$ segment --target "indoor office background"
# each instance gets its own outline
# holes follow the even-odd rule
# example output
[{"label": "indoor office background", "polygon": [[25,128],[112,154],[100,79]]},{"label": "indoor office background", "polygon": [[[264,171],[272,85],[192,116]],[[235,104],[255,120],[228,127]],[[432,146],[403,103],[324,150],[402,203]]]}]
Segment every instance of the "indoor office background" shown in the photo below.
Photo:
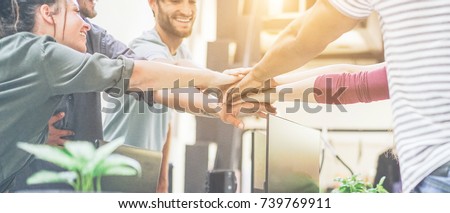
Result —
[{"label": "indoor office background", "polygon": [[[198,10],[197,18],[192,36],[186,40],[196,64],[220,71],[229,68],[245,66],[251,66],[258,61],[282,29],[301,12],[314,4],[314,0],[197,0]],[[174,120],[175,124],[174,139],[170,161],[173,165],[172,192],[199,192],[203,190],[206,173],[194,174],[198,171],[216,169],[230,169],[236,172],[239,192],[250,192],[251,186],[248,157],[248,138],[242,137],[244,132],[226,125],[215,119],[196,118],[188,114],[178,113]],[[299,110],[295,113],[285,113],[287,108],[291,107],[296,103],[276,103],[278,115],[306,126],[319,129],[326,129],[328,140],[351,169],[369,182],[373,181],[376,171],[378,156],[393,145],[392,120],[389,100],[368,104],[357,104],[345,106],[346,112],[342,112],[334,105],[329,112],[325,110],[312,114]],[[381,35],[378,29],[378,20],[375,14],[332,44],[320,56],[300,69],[340,63],[361,64],[372,64],[384,61]],[[117,38],[126,43],[154,25],[153,16],[147,0],[134,0],[130,1],[116,0],[98,1],[97,10],[99,14],[93,21],[106,29]],[[350,175],[347,169],[325,149],[323,167],[320,176],[320,187],[324,190],[337,184],[332,180],[338,176],[345,177]],[[265,129],[266,119],[246,118],[246,129]],[[217,160],[211,160],[215,153]],[[192,164],[192,159],[199,160]],[[202,155],[194,154],[202,151]]]}]

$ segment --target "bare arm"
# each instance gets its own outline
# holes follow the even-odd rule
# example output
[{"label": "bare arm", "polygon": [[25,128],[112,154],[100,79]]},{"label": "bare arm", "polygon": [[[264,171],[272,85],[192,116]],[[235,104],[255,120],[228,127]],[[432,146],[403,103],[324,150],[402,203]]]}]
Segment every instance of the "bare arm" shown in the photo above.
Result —
[{"label": "bare arm", "polygon": [[238,77],[224,74],[205,69],[191,68],[182,67],[154,61],[135,61],[132,75],[130,79],[130,88],[137,88],[147,92],[149,88],[156,90],[164,88],[181,88],[191,86],[190,84],[193,80],[194,86],[201,88],[205,88],[218,87],[234,83],[240,78]]},{"label": "bare arm", "polygon": [[346,16],[337,10],[326,0],[319,0],[312,8],[293,22],[282,32],[280,36],[263,58],[255,67],[254,71],[252,71],[253,76],[260,80],[265,80],[271,77],[294,70],[302,66],[322,52],[328,44],[335,40],[343,34],[356,26],[359,20],[353,19]]},{"label": "bare arm", "polygon": [[218,117],[214,112],[207,109],[213,109],[217,107],[219,103],[217,98],[212,96],[207,95],[195,88],[185,88],[181,89],[163,90],[155,91],[154,96],[155,102],[163,104],[169,107],[180,111],[189,113],[197,116]]},{"label": "bare arm", "polygon": [[[214,117],[218,117],[218,114],[212,113],[209,109],[217,107],[218,102],[217,98],[210,95],[205,94],[201,91],[196,88],[188,88],[165,90],[159,90],[154,92],[154,98],[157,103],[163,104],[169,107],[180,111],[185,112],[199,116]],[[165,59],[156,59],[152,60],[155,61],[172,64],[179,66],[198,69],[202,69],[200,67],[193,63],[189,60],[179,60],[175,62]]]},{"label": "bare arm", "polygon": [[160,174],[156,191],[158,193],[168,193],[169,181],[169,156],[172,138],[171,140],[171,126],[170,124],[168,130],[167,134],[167,138],[164,144],[162,152],[162,159],[161,163]]},{"label": "bare arm", "polygon": [[250,88],[260,88],[263,82],[273,77],[299,68],[322,52],[326,47],[330,43],[339,37],[344,33],[355,27],[359,20],[350,18],[342,14],[338,11],[326,0],[318,0],[315,5],[304,14],[295,20],[281,33],[279,37],[262,59],[250,72],[244,79],[235,86],[236,89],[230,90],[228,94],[233,96],[227,98],[228,102],[239,100],[239,94],[233,94],[237,89],[240,93]]},{"label": "bare arm", "polygon": [[[225,113],[225,109],[217,98],[193,87],[188,88],[184,88],[164,90],[158,90],[154,91],[154,102],[160,103],[176,110],[189,113],[198,116],[216,118],[221,119],[224,123],[228,123],[240,128],[243,128],[243,124],[241,120],[237,118],[237,115],[230,113]],[[189,60],[177,60],[175,63],[166,59],[155,59],[154,61],[179,65],[180,66],[201,69]],[[219,86],[212,89],[219,89],[222,87]],[[202,70],[208,72],[214,72],[209,70]],[[220,74],[228,77],[230,75],[224,74]],[[242,77],[237,76],[233,76],[239,79]],[[217,91],[221,93],[225,91]],[[213,78],[208,80],[214,80]]]}]

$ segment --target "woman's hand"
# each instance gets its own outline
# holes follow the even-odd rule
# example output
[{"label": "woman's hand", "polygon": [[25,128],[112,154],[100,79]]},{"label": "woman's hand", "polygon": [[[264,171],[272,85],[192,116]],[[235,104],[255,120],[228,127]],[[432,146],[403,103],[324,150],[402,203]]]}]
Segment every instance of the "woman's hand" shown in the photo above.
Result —
[{"label": "woman's hand", "polygon": [[224,71],[223,73],[225,74],[244,77],[253,69],[251,68],[236,68],[234,69],[229,69]]}]

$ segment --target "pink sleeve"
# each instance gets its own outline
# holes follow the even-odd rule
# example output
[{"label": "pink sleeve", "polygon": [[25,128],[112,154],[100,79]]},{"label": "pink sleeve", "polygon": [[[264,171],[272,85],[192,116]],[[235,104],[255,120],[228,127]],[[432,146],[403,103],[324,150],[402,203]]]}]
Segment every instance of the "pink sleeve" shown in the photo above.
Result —
[{"label": "pink sleeve", "polygon": [[368,103],[374,101],[389,99],[389,92],[386,71],[386,66],[377,70],[354,73],[332,74],[327,74],[317,77],[314,84],[315,93],[314,95],[315,99],[318,103],[337,104],[350,104],[363,102],[364,103]]}]

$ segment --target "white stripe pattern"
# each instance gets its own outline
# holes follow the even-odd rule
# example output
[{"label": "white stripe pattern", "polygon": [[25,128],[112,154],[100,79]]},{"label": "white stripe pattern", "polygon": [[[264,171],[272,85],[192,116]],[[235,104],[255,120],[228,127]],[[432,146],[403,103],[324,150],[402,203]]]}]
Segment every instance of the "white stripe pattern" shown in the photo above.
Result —
[{"label": "white stripe pattern", "polygon": [[329,0],[337,10],[350,17],[361,19],[366,18],[373,10],[379,14],[384,43],[388,74],[389,88],[393,111],[396,143],[398,151],[404,192],[410,192],[417,184],[438,167],[450,160],[450,0]]}]

